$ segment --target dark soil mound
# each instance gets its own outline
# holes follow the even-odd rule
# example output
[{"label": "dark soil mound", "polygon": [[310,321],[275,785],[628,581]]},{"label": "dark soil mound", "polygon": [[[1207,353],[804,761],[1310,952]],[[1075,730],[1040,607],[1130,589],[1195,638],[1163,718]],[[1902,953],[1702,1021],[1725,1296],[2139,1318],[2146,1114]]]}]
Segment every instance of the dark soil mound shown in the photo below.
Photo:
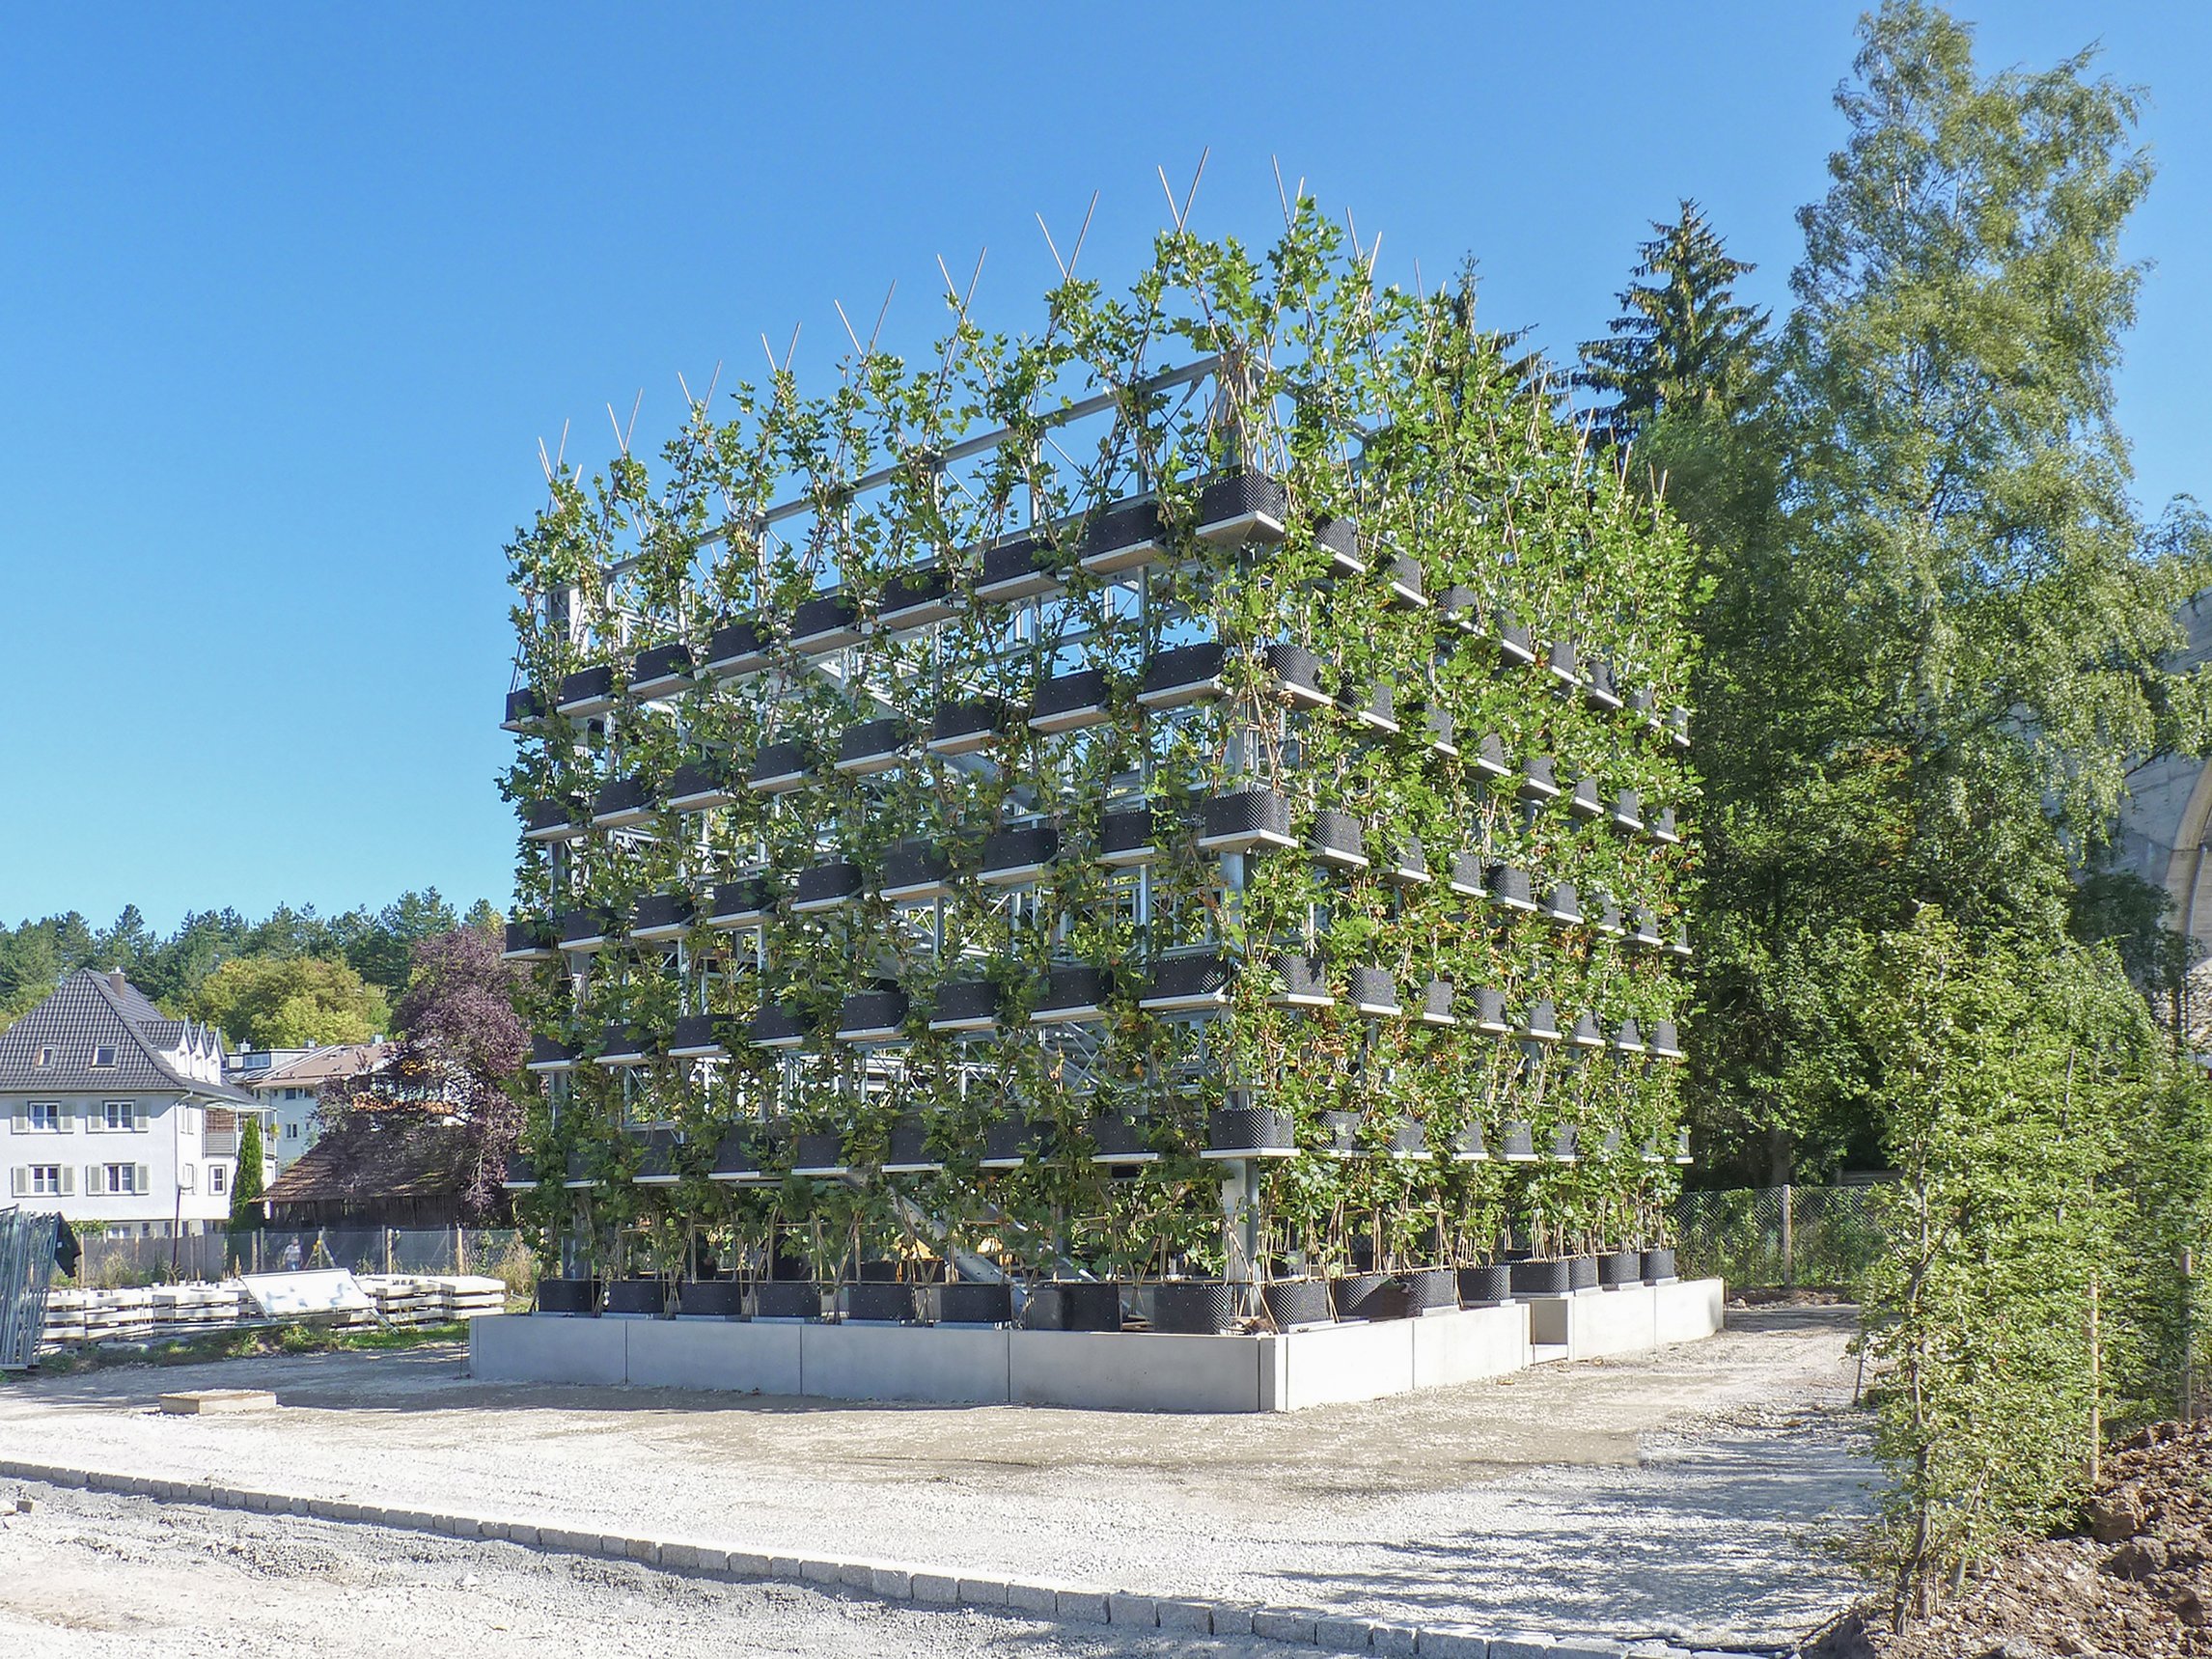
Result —
[{"label": "dark soil mound", "polygon": [[1890,1634],[1880,1610],[1862,1608],[1817,1635],[1802,1651],[1818,1659],[2044,1659],[2048,1656],[2106,1655],[2133,1659],[2212,1656],[2212,1424],[2166,1423],[2143,1430],[2115,1448],[2075,1535],[2024,1542],[1900,1638]]}]

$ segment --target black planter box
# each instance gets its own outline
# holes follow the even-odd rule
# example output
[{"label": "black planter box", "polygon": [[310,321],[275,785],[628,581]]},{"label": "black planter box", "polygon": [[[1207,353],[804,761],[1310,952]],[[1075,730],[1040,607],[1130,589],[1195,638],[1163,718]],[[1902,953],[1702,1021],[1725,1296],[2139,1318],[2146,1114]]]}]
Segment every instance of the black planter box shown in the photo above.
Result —
[{"label": "black planter box", "polygon": [[936,1289],[937,1318],[940,1324],[988,1325],[1009,1324],[1012,1320],[1011,1290],[1007,1285],[964,1282],[943,1284]]},{"label": "black planter box", "polygon": [[734,1280],[709,1280],[705,1281],[681,1281],[677,1286],[676,1314],[680,1317],[739,1318],[744,1313],[744,1284]]},{"label": "black planter box", "polygon": [[1288,803],[1279,792],[1269,788],[1247,788],[1217,795],[1203,802],[1199,845],[1203,851],[1239,852],[1267,847],[1288,847],[1295,844],[1290,834]]},{"label": "black planter box", "polygon": [[975,592],[978,597],[996,602],[1013,602],[1058,594],[1065,584],[1051,561],[1051,554],[1034,536],[1023,535],[985,549]]},{"label": "black planter box", "polygon": [[1512,1300],[1511,1267],[1503,1263],[1458,1267],[1456,1275],[1458,1299],[1462,1306],[1484,1306],[1504,1303]]},{"label": "black planter box", "polygon": [[906,723],[896,716],[857,724],[841,732],[837,758],[833,763],[834,770],[846,775],[868,775],[892,769],[901,761],[900,752],[908,736]]},{"label": "black planter box", "polygon": [[539,1176],[528,1153],[518,1148],[508,1155],[502,1183],[503,1189],[511,1192],[533,1190],[541,1184]]},{"label": "black planter box", "polygon": [[1527,760],[1523,768],[1519,789],[1520,798],[1527,801],[1546,801],[1557,798],[1561,791],[1557,782],[1552,759],[1548,756],[1534,756]]},{"label": "black planter box", "polygon": [[676,1161],[682,1146],[673,1129],[657,1128],[643,1130],[624,1130],[624,1140],[636,1149],[631,1179],[639,1185],[674,1185],[679,1177]]},{"label": "black planter box", "polygon": [[1154,652],[1148,659],[1136,702],[1143,707],[1169,708],[1222,695],[1221,677],[1227,651],[1220,644],[1196,644]]},{"label": "black planter box", "polygon": [[1111,989],[1112,976],[1106,969],[1077,963],[1050,968],[1044,992],[1032,1009],[1032,1023],[1079,1023],[1102,1018],[1105,1004]]},{"label": "black planter box", "polygon": [[791,909],[798,914],[818,913],[842,907],[859,897],[863,888],[862,873],[858,865],[848,860],[837,860],[818,865],[799,872],[795,878]]},{"label": "black planter box", "polygon": [[1395,688],[1387,683],[1348,687],[1339,699],[1340,705],[1361,726],[1374,732],[1395,734],[1401,730],[1396,711]]},{"label": "black planter box", "polygon": [[589,718],[611,710],[616,701],[613,668],[603,665],[580,670],[565,677],[561,683],[556,703],[557,712],[566,717]]},{"label": "black planter box", "polygon": [[1393,1158],[1416,1160],[1428,1160],[1432,1155],[1426,1140],[1424,1125],[1417,1119],[1407,1116],[1397,1119],[1392,1125],[1388,1149]]},{"label": "black planter box", "polygon": [[1464,634],[1479,633],[1481,612],[1479,597],[1472,588],[1462,584],[1450,584],[1437,595],[1436,604],[1442,618],[1456,630]]},{"label": "black planter box", "polygon": [[1158,1155],[1147,1144],[1145,1122],[1115,1114],[1098,1114],[1086,1124],[1086,1132],[1093,1147],[1093,1161],[1106,1164],[1137,1164],[1157,1161]]},{"label": "black planter box", "polygon": [[689,894],[660,894],[645,896],[638,900],[633,910],[629,936],[640,941],[654,942],[680,937],[692,925],[695,906]]},{"label": "black planter box", "polygon": [[1234,1329],[1239,1286],[1218,1281],[1185,1280],[1159,1282],[1151,1287],[1152,1309],[1151,1329],[1164,1333],[1212,1335]]},{"label": "black planter box", "polygon": [[1586,703],[1592,708],[1602,712],[1621,708],[1623,701],[1617,687],[1615,675],[1611,664],[1602,659],[1593,659],[1590,664],[1584,692]]},{"label": "black planter box", "polygon": [[926,744],[928,753],[941,756],[964,755],[981,751],[1001,738],[1012,724],[1012,713],[1001,700],[941,705],[933,713],[930,735]]},{"label": "black planter box", "polygon": [[628,827],[650,821],[657,811],[651,781],[642,777],[611,780],[599,788],[594,798],[592,821],[594,827],[613,828]]},{"label": "black planter box", "polygon": [[1562,697],[1570,696],[1581,689],[1582,683],[1577,648],[1572,641],[1562,638],[1553,642],[1546,654],[1546,665],[1556,692]]},{"label": "black planter box", "polygon": [[1066,732],[1102,723],[1110,718],[1106,678],[1103,669],[1081,669],[1042,680],[1037,687],[1026,722],[1032,730],[1043,733]]},{"label": "black planter box", "polygon": [[518,733],[528,730],[543,717],[546,711],[544,701],[535,687],[527,686],[510,692],[506,697],[501,730]]},{"label": "black planter box", "polygon": [[1278,541],[1284,538],[1288,514],[1287,491],[1282,483],[1260,472],[1244,472],[1210,483],[1200,493],[1196,535],[1208,542]]},{"label": "black planter box", "polygon": [[792,1147],[792,1169],[794,1174],[832,1176],[843,1174],[849,1168],[843,1147],[843,1137],[835,1133],[800,1133],[794,1136]]},{"label": "black planter box", "polygon": [[548,1314],[589,1316],[597,1313],[601,1284],[597,1279],[540,1278],[536,1285],[537,1313]]},{"label": "black planter box", "polygon": [[1261,1286],[1261,1301],[1269,1318],[1279,1330],[1329,1323],[1334,1317],[1328,1280],[1318,1278],[1286,1278],[1269,1282]]},{"label": "black planter box", "polygon": [[1319,956],[1294,952],[1280,952],[1269,956],[1266,963],[1273,982],[1267,1000],[1271,1005],[1297,1008],[1325,1008],[1333,1006],[1334,1000],[1326,981],[1323,961]]},{"label": "black planter box", "polygon": [[823,1294],[821,1286],[812,1280],[763,1280],[754,1286],[755,1317],[762,1319],[793,1319],[819,1320],[823,1313]]},{"label": "black planter box", "polygon": [[878,623],[889,632],[901,632],[924,627],[957,615],[961,607],[946,571],[939,566],[931,565],[898,572],[887,579],[879,595],[877,609]]},{"label": "black planter box", "polygon": [[851,1042],[884,1043],[899,1039],[910,1008],[907,994],[900,988],[861,992],[848,995],[843,1003],[835,1035],[838,1040]]},{"label": "black planter box", "polygon": [[1460,751],[1456,742],[1457,729],[1455,720],[1450,710],[1435,703],[1424,702],[1417,705],[1419,726],[1432,754],[1448,759],[1458,758]]},{"label": "black planter box", "polygon": [[1482,1127],[1478,1123],[1470,1122],[1452,1133],[1449,1144],[1449,1155],[1452,1161],[1469,1163],[1488,1161],[1489,1154]]},{"label": "black planter box", "polygon": [[1479,775],[1490,779],[1501,779],[1515,776],[1516,769],[1507,755],[1501,737],[1494,733],[1483,735],[1471,757],[1471,764]]},{"label": "black planter box", "polygon": [[1551,1160],[1560,1163],[1574,1163],[1580,1159],[1580,1131],[1575,1125],[1562,1125],[1554,1131],[1550,1153]]},{"label": "black planter box", "polygon": [[748,1042],[755,1047],[776,1049],[793,1049],[803,1046],[807,1037],[807,1026],[797,1010],[772,1002],[762,1006],[751,1021],[748,1030]]},{"label": "black planter box", "polygon": [[1313,532],[1316,544],[1329,558],[1329,574],[1335,576],[1360,576],[1368,573],[1369,566],[1358,532],[1356,520],[1348,516],[1319,520]]},{"label": "black planter box", "polygon": [[1549,921],[1563,926],[1580,924],[1584,919],[1576,885],[1571,882],[1560,882],[1554,886],[1544,905],[1543,913]]},{"label": "black planter box", "polygon": [[1479,853],[1471,849],[1454,854],[1447,878],[1448,890],[1457,896],[1476,899],[1486,899],[1488,895],[1486,867]]},{"label": "black planter box", "polygon": [[760,1160],[757,1137],[754,1125],[739,1123],[726,1129],[717,1147],[710,1178],[718,1180],[741,1180],[760,1175]]},{"label": "black planter box", "polygon": [[1565,1258],[1527,1258],[1509,1263],[1509,1283],[1511,1294],[1516,1297],[1565,1295],[1573,1288],[1571,1267]]},{"label": "black planter box", "polygon": [[675,769],[663,792],[662,803],[669,810],[680,813],[692,813],[729,804],[735,798],[739,779],[727,760],[718,757],[683,762]]},{"label": "black planter box", "polygon": [[844,1315],[847,1320],[865,1322],[912,1323],[918,1318],[917,1286],[906,1283],[854,1283],[843,1286]]},{"label": "black planter box", "polygon": [[558,935],[550,923],[542,919],[526,919],[505,924],[502,959],[512,961],[552,960],[558,954],[557,946]]},{"label": "black planter box", "polygon": [[769,666],[769,634],[757,620],[735,619],[722,622],[711,635],[707,651],[706,666],[710,673],[724,678],[758,673]]},{"label": "black planter box", "polygon": [[1678,844],[1681,839],[1676,824],[1674,810],[1671,807],[1663,808],[1646,823],[1646,832],[1652,840],[1662,844]]},{"label": "black planter box", "polygon": [[1425,591],[1424,570],[1415,559],[1402,555],[1393,555],[1384,567],[1384,576],[1390,602],[1394,608],[1415,610],[1427,608],[1429,602]]},{"label": "black planter box", "polygon": [[1677,1275],[1675,1251],[1672,1248],[1660,1247],[1640,1252],[1640,1276],[1645,1284],[1659,1284],[1673,1282]]},{"label": "black planter box", "polygon": [[1633,1016],[1626,1016],[1617,1029],[1611,1040],[1614,1048],[1624,1054],[1644,1054],[1647,1051],[1639,1027]]},{"label": "black planter box", "polygon": [[769,881],[762,876],[752,876],[715,884],[706,922],[707,926],[724,929],[757,925],[766,920],[773,912],[774,895]]},{"label": "black planter box", "polygon": [[1414,1016],[1420,1023],[1437,1027],[1454,1027],[1458,1022],[1454,1012],[1455,987],[1450,981],[1432,977],[1424,987],[1421,1005]]},{"label": "black planter box", "polygon": [[1353,967],[1349,973],[1346,999],[1357,1012],[1372,1017],[1401,1017],[1403,1012],[1395,980],[1388,971],[1377,967]]},{"label": "black planter box", "polygon": [[1098,862],[1113,868],[1129,868],[1150,863],[1158,857],[1159,849],[1155,837],[1154,813],[1147,805],[1105,812],[1100,818]]},{"label": "black planter box", "polygon": [[621,918],[601,908],[588,908],[566,913],[561,919],[562,947],[566,952],[586,953],[596,951],[623,936],[624,926]]},{"label": "black planter box", "polygon": [[1582,1255],[1565,1258],[1572,1289],[1579,1290],[1595,1287],[1598,1282],[1597,1258],[1593,1256]]},{"label": "black planter box", "polygon": [[1503,1124],[1500,1158],[1505,1162],[1525,1163],[1540,1161],[1535,1149],[1533,1125],[1526,1120],[1511,1120]]},{"label": "black planter box", "polygon": [[1034,1286],[1030,1299],[1032,1328],[1070,1331],[1120,1331],[1122,1323],[1120,1286],[1107,1281],[1060,1280]]},{"label": "black planter box", "polygon": [[1668,1019],[1661,1019],[1654,1022],[1648,1045],[1651,1053],[1659,1058],[1677,1060],[1684,1058],[1679,1042],[1674,1022]]},{"label": "black planter box", "polygon": [[1456,1268],[1446,1265],[1408,1269],[1399,1275],[1409,1313],[1416,1316],[1436,1309],[1456,1309],[1460,1303]]},{"label": "black planter box", "polygon": [[1061,840],[1058,824],[1041,822],[1003,828],[992,833],[985,840],[979,880],[987,886],[1022,885],[1033,881],[1041,875],[1059,852]]},{"label": "black planter box", "polygon": [[1172,1012],[1220,1009],[1228,1004],[1231,975],[1230,965],[1218,951],[1166,958],[1155,963],[1140,996],[1139,1007],[1147,1011]]},{"label": "black planter box", "polygon": [[1274,678],[1282,695],[1290,702],[1311,707],[1328,706],[1334,700],[1320,686],[1321,659],[1314,653],[1295,644],[1278,643],[1266,647],[1264,658],[1267,670]]},{"label": "black planter box", "polygon": [[527,1069],[538,1072],[566,1071],[575,1069],[578,1056],[574,1047],[545,1036],[533,1036]]},{"label": "black planter box", "polygon": [[883,1168],[886,1173],[924,1173],[942,1168],[941,1161],[930,1153],[927,1144],[928,1136],[927,1125],[919,1114],[911,1114],[899,1117],[891,1127]]},{"label": "black planter box", "polygon": [[758,794],[777,794],[798,789],[809,781],[809,756],[803,744],[792,738],[764,743],[757,753],[747,780],[749,789]]},{"label": "black planter box", "polygon": [[1331,1282],[1335,1317],[1340,1320],[1385,1320],[1404,1317],[1407,1310],[1403,1284],[1393,1275],[1376,1272],[1344,1274]]},{"label": "black planter box", "polygon": [[708,1012],[678,1017],[674,1027],[668,1049],[671,1058],[727,1058],[726,1018]]},{"label": "black planter box", "polygon": [[1603,802],[1599,785],[1594,778],[1586,777],[1577,781],[1568,793],[1567,804],[1570,815],[1576,817],[1592,820],[1607,816],[1607,810]]},{"label": "black planter box", "polygon": [[1355,1156],[1364,1149],[1360,1138],[1361,1115],[1355,1112],[1340,1110],[1327,1110],[1319,1114],[1320,1126],[1324,1135],[1323,1149],[1333,1156]]},{"label": "black planter box", "polygon": [[849,594],[821,594],[800,603],[793,611],[788,644],[793,650],[805,655],[819,655],[856,643],[863,637],[856,605]]},{"label": "black planter box", "polygon": [[1234,1106],[1209,1112],[1207,1122],[1207,1146],[1202,1156],[1208,1159],[1254,1157],[1278,1158],[1295,1156],[1296,1148],[1293,1125],[1287,1115],[1272,1109]]},{"label": "black planter box", "polygon": [[575,804],[567,801],[539,801],[528,803],[524,811],[524,840],[547,843],[574,841],[585,834]]},{"label": "black planter box", "polygon": [[1112,574],[1143,567],[1160,558],[1165,550],[1165,539],[1156,500],[1118,506],[1091,517],[1079,561],[1081,568],[1093,574]]},{"label": "black planter box", "polygon": [[614,1280],[606,1284],[605,1310],[606,1313],[658,1316],[666,1311],[668,1287],[665,1282],[657,1278]]},{"label": "black planter box", "polygon": [[1633,788],[1623,788],[1618,793],[1610,815],[1611,822],[1617,827],[1632,832],[1641,830],[1644,826],[1641,798],[1639,791]]},{"label": "black planter box", "polygon": [[651,1035],[630,1024],[617,1022],[605,1027],[598,1063],[603,1065],[641,1064],[653,1054],[654,1044]]},{"label": "black planter box", "polygon": [[1480,987],[1475,992],[1474,1022],[1478,1030],[1491,1036],[1508,1036],[1515,1029],[1507,1010],[1504,993],[1491,987]]},{"label": "black planter box", "polygon": [[1642,1283],[1642,1254],[1634,1249],[1603,1253],[1597,1258],[1598,1284],[1605,1288],[1618,1288]]},{"label": "black planter box", "polygon": [[651,702],[681,692],[693,685],[693,657],[687,644],[675,643],[647,649],[637,653],[633,662],[629,688],[632,698],[642,702]]},{"label": "black planter box", "polygon": [[1000,988],[989,981],[943,982],[936,989],[927,1029],[934,1033],[953,1033],[994,1030],[999,1022],[1002,1001]]},{"label": "black planter box", "polygon": [[1426,850],[1418,837],[1407,837],[1398,843],[1383,872],[1386,879],[1397,886],[1412,887],[1427,885],[1434,879],[1428,868]]},{"label": "black planter box", "polygon": [[1515,619],[1500,616],[1494,623],[1500,669],[1519,668],[1535,664],[1537,654],[1530,629]]},{"label": "black planter box", "polygon": [[915,902],[951,896],[954,891],[949,858],[934,845],[926,841],[909,841],[893,847],[886,855],[878,893],[886,899],[896,902]]},{"label": "black planter box", "polygon": [[1630,937],[1630,943],[1645,947],[1662,947],[1665,941],[1659,930],[1656,913],[1648,908],[1640,908],[1637,913],[1636,926]]},{"label": "black planter box", "polygon": [[1042,1121],[1023,1119],[998,1120],[986,1126],[981,1165],[987,1168],[1010,1168],[1018,1165],[1033,1155],[1042,1156],[1050,1126]]},{"label": "black planter box", "polygon": [[1578,1015],[1566,1040],[1571,1046],[1590,1050],[1599,1050],[1608,1046],[1608,1040],[1594,1013],[1588,1010]]},{"label": "black planter box", "polygon": [[1493,868],[1490,876],[1490,893],[1493,900],[1504,907],[1526,914],[1534,914],[1538,908],[1533,898],[1530,877],[1526,871],[1515,867],[1501,865]]},{"label": "black planter box", "polygon": [[1365,870],[1369,863],[1364,848],[1364,827],[1359,819],[1351,815],[1335,809],[1321,809],[1315,812],[1310,838],[1311,847],[1315,861],[1344,869]]}]

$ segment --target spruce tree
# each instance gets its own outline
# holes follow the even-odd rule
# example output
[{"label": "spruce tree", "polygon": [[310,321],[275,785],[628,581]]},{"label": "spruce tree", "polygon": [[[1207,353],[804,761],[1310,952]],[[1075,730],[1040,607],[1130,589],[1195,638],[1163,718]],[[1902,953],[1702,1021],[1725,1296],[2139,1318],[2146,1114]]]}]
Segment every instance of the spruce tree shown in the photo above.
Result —
[{"label": "spruce tree", "polygon": [[232,1193],[231,1229],[235,1231],[250,1230],[262,1226],[261,1200],[264,1189],[262,1129],[258,1115],[246,1115],[241,1131],[236,1172]]}]

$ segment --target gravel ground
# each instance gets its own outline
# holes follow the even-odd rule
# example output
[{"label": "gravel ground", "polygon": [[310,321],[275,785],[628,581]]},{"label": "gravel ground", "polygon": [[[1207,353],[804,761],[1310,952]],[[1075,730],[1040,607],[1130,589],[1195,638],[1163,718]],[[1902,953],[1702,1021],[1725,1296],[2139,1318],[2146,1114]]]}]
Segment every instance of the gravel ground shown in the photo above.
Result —
[{"label": "gravel ground", "polygon": [[137,1659],[155,1651],[170,1658],[289,1659],[453,1652],[462,1632],[469,1659],[542,1659],[545,1654],[637,1655],[656,1659],[725,1659],[730,1653],[878,1659],[962,1655],[1215,1655],[1222,1659],[1273,1659],[1285,1651],[1278,1644],[1094,1630],[950,1609],[926,1612],[780,1584],[733,1585],[683,1578],[616,1562],[557,1558],[505,1544],[465,1544],[375,1528],[245,1515],[41,1488],[33,1513],[0,1517],[0,1655],[10,1659]]},{"label": "gravel ground", "polygon": [[[1850,1401],[1849,1309],[1735,1310],[1721,1336],[1628,1359],[1545,1367],[1493,1382],[1281,1417],[1202,1418],[994,1407],[862,1406],[664,1392],[475,1384],[453,1350],[259,1360],[173,1369],[127,1368],[0,1388],[0,1454],[120,1471],[800,1554],[878,1557],[954,1570],[1311,1607],[1362,1615],[1723,1645],[1784,1644],[1851,1599],[1852,1578],[1817,1542],[1867,1509],[1873,1485]],[[285,1409],[261,1417],[168,1420],[150,1408],[163,1388],[272,1387]]]}]

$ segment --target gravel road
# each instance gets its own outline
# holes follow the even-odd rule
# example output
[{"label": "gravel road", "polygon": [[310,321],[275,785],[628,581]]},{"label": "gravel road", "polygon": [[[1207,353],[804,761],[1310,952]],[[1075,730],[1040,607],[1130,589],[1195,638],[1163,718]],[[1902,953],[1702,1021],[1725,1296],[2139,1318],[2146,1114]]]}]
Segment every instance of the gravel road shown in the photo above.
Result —
[{"label": "gravel road", "polygon": [[[262,1360],[173,1369],[126,1368],[0,1388],[0,1455],[615,1532],[687,1537],[779,1553],[878,1557],[981,1575],[1049,1578],[1160,1594],[1236,1598],[1390,1618],[1726,1645],[1783,1644],[1851,1598],[1852,1578],[1818,1543],[1868,1508],[1873,1485],[1850,1399],[1849,1309],[1734,1310],[1723,1335],[1635,1358],[1555,1366],[1450,1390],[1275,1417],[1203,1418],[995,1407],[863,1406],[650,1391],[487,1385],[467,1380],[456,1350]],[[163,1388],[272,1387],[284,1409],[262,1417],[166,1419],[150,1408]]]}]

